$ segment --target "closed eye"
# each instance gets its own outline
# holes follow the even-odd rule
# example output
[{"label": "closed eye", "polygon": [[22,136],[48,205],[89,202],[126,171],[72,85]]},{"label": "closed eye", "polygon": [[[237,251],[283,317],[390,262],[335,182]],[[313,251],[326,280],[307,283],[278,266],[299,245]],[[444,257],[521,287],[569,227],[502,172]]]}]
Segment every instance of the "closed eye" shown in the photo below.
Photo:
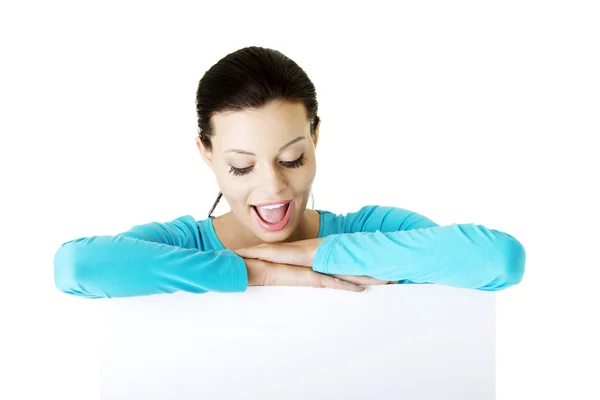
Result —
[{"label": "closed eye", "polygon": [[[288,168],[297,168],[305,164],[306,159],[303,153],[299,158],[293,161],[281,161],[280,164]],[[232,165],[229,172],[236,176],[246,175],[252,171],[253,166],[248,167],[244,168],[237,168]]]}]

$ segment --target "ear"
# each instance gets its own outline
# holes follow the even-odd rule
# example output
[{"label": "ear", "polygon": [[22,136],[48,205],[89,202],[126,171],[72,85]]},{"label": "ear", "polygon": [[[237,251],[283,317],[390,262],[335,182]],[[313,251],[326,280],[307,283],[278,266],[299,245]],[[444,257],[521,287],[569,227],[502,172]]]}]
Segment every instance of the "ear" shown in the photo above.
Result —
[{"label": "ear", "polygon": [[319,121],[315,130],[315,133],[313,141],[314,142],[315,150],[317,145],[319,137],[319,129],[321,124],[321,120],[319,118]]},{"label": "ear", "polygon": [[201,141],[199,136],[198,135],[195,139],[197,147],[204,162],[212,169],[213,169],[212,162],[212,152],[206,149],[202,142]]}]

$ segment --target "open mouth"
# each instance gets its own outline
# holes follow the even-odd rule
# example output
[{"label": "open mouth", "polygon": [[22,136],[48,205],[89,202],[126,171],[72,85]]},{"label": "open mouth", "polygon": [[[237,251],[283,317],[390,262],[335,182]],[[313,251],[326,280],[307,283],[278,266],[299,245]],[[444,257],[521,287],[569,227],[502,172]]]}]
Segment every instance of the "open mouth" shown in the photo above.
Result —
[{"label": "open mouth", "polygon": [[259,206],[253,205],[251,206],[252,212],[260,226],[267,231],[277,231],[283,229],[289,221],[291,214],[291,210],[293,205],[291,201],[276,204],[260,205]]}]

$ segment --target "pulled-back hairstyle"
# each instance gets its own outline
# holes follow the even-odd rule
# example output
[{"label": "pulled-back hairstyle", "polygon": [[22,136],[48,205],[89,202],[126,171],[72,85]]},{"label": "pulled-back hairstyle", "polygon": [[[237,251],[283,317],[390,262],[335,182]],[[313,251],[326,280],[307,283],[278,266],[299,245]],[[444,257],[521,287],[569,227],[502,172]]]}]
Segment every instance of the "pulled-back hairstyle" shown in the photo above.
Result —
[{"label": "pulled-back hairstyle", "polygon": [[[203,145],[208,151],[212,151],[212,138],[215,133],[211,118],[216,113],[227,111],[240,111],[247,108],[260,108],[275,100],[279,100],[302,103],[305,107],[307,120],[310,124],[310,134],[314,138],[319,121],[315,87],[303,69],[292,60],[277,50],[254,46],[243,48],[225,56],[210,68],[203,76],[199,82],[196,94],[196,107],[198,126],[198,134]],[[209,219],[222,196],[220,190],[217,198],[208,215]]]}]

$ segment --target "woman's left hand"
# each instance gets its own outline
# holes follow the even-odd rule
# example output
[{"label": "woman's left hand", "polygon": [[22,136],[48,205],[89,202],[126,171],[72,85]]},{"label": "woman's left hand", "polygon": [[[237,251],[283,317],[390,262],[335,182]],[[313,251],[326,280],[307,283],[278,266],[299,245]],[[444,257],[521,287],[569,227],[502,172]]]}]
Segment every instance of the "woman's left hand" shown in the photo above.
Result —
[{"label": "woman's left hand", "polygon": [[286,243],[263,243],[256,246],[241,248],[233,251],[241,257],[259,259],[275,263],[288,264],[307,267],[312,267],[312,263],[318,246],[325,238],[318,238],[314,239],[309,239]]}]

